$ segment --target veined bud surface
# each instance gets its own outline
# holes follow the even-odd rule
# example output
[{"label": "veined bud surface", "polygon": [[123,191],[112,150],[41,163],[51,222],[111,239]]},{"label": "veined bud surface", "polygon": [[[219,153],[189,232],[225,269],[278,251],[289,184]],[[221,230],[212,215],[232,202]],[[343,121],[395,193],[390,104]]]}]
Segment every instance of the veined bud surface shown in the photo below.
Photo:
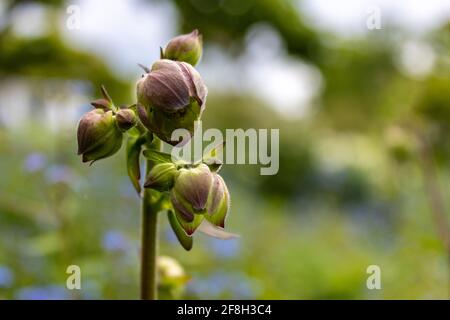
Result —
[{"label": "veined bud surface", "polygon": [[94,161],[111,156],[120,149],[122,142],[122,134],[117,125],[116,124],[112,111],[106,111],[102,109],[95,109],[84,114],[79,122],[77,131],[78,149],[78,154],[82,156],[82,162]]},{"label": "veined bud surface", "polygon": [[188,235],[191,235],[198,227],[204,218],[208,220],[217,226],[224,227],[225,218],[229,210],[229,197],[228,190],[222,178],[217,174],[211,172],[208,166],[204,164],[201,164],[193,168],[184,168],[180,169],[175,181],[174,187],[171,191],[171,201],[178,220],[180,224]]},{"label": "veined bud surface", "polygon": [[123,131],[126,131],[130,129],[135,126],[137,122],[137,118],[135,112],[131,109],[120,109],[116,114],[116,119],[118,127]]},{"label": "veined bud surface", "polygon": [[171,189],[174,183],[175,177],[178,172],[175,165],[172,163],[162,163],[156,165],[152,168],[148,174],[147,179],[144,185],[144,187],[148,188],[152,188],[161,192],[163,191],[167,191]]},{"label": "veined bud surface", "polygon": [[209,193],[207,205],[207,214],[205,214],[205,218],[212,223],[217,226],[224,228],[225,226],[225,220],[230,208],[230,197],[229,192],[224,180],[220,175],[216,173],[212,173],[213,179],[212,185]]},{"label": "veined bud surface", "polygon": [[164,58],[177,61],[182,61],[190,64],[194,66],[197,64],[201,57],[202,53],[202,37],[196,28],[191,33],[178,36],[169,41],[164,51]]},{"label": "veined bud surface", "polygon": [[146,74],[137,84],[138,114],[141,121],[147,128],[154,133],[162,140],[170,144],[175,145],[180,142],[171,140],[172,132],[177,129],[187,129],[192,135],[194,131],[194,122],[199,119],[204,109],[207,93],[207,89],[203,82],[199,73],[188,63],[163,59],[154,63],[150,72]]}]

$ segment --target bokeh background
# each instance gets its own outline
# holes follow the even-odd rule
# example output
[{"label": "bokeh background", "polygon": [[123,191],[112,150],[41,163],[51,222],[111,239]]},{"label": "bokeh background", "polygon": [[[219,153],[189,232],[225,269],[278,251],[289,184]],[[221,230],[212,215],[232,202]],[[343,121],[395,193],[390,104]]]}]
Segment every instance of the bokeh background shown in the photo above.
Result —
[{"label": "bokeh background", "polygon": [[[79,117],[90,108],[89,101],[100,96],[99,85],[104,84],[117,104],[134,103],[134,86],[141,73],[136,63],[150,65],[170,38],[198,27],[204,37],[205,52],[198,68],[210,90],[203,128],[280,128],[280,170],[276,176],[259,176],[259,166],[227,165],[222,171],[232,196],[232,211],[228,221],[229,230],[242,235],[239,239],[223,241],[196,234],[193,251],[186,253],[176,241],[165,218],[161,218],[160,254],[177,260],[166,260],[168,276],[185,272],[184,280],[169,282],[176,289],[163,293],[166,298],[209,299],[229,298],[242,299],[449,299],[450,290],[450,147],[450,1],[410,1],[240,0],[26,1],[0,1],[0,299],[138,299],[139,233],[139,200],[127,178],[123,151],[90,167],[81,163],[76,154],[76,127]],[[78,264],[82,271],[82,290],[66,290],[67,265]],[[369,290],[366,286],[368,265],[379,265],[382,277],[382,290]],[[370,30],[366,24],[374,9],[381,13],[381,29]],[[80,28],[70,28],[71,4],[79,8]]]}]

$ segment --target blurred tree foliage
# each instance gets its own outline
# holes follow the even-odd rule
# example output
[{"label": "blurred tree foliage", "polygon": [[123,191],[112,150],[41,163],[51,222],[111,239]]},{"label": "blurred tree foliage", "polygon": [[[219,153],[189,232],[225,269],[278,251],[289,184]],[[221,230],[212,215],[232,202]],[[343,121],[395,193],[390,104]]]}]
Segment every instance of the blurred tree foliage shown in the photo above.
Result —
[{"label": "blurred tree foliage", "polygon": [[[0,33],[0,80],[12,76],[61,79],[80,80],[91,84],[90,89],[93,95],[98,93],[98,89],[102,83],[122,101],[131,101],[129,94],[132,84],[117,76],[106,63],[92,53],[84,52],[66,44],[55,27],[50,33],[39,37],[26,38],[15,35],[7,21]],[[46,9],[47,18],[51,20],[53,25],[57,25],[58,16],[56,13],[65,1],[7,1],[6,18],[18,7],[31,3],[41,2]]]},{"label": "blurred tree foliage", "polygon": [[227,47],[232,43],[234,48],[242,47],[242,41],[247,31],[256,23],[263,22],[268,24],[278,31],[285,41],[289,52],[316,63],[320,60],[322,47],[319,40],[318,34],[305,24],[298,11],[295,2],[290,0],[249,0],[245,1],[239,0],[192,0],[188,1],[180,0],[174,0],[181,14],[181,23],[183,30],[200,29],[208,41],[216,41]]}]

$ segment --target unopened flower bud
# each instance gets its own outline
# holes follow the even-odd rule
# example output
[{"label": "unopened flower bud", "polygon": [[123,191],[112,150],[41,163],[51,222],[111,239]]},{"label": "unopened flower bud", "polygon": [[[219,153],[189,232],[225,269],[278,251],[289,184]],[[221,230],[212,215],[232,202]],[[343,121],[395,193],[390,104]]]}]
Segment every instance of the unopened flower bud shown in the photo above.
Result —
[{"label": "unopened flower bud", "polygon": [[112,106],[111,102],[105,99],[99,99],[92,101],[90,104],[96,108],[105,110],[106,111],[111,110],[111,106]]},{"label": "unopened flower bud", "polygon": [[158,293],[161,299],[179,299],[182,295],[185,289],[185,286],[189,279],[180,263],[176,260],[170,257],[164,256],[159,256],[157,260],[158,284]]},{"label": "unopened flower bud", "polygon": [[230,198],[228,189],[224,181],[220,175],[216,173],[212,173],[213,180],[208,199],[207,208],[207,214],[205,214],[205,218],[212,223],[217,226],[224,228],[225,224],[225,219],[229,211],[230,207]]},{"label": "unopened flower bud", "polygon": [[203,220],[203,214],[206,213],[206,208],[209,194],[213,178],[212,174],[207,166],[203,164],[201,164],[194,168],[184,168],[180,169],[173,188],[171,191],[171,201],[180,224],[188,235],[192,234]]},{"label": "unopened flower bud", "polygon": [[171,136],[173,131],[182,128],[187,130],[193,134],[194,130],[194,122],[199,119],[204,108],[207,92],[207,90],[198,72],[188,63],[163,59],[156,62],[152,67],[151,71],[144,76],[137,84],[138,112],[140,119],[145,126],[162,140],[175,146],[180,141],[172,141]]},{"label": "unopened flower bud", "polygon": [[148,188],[152,188],[157,190],[161,192],[163,191],[167,191],[171,189],[174,183],[175,177],[178,171],[177,171],[176,167],[173,163],[167,162],[169,163],[161,163],[154,166],[150,171],[147,177],[147,181],[145,182],[144,187]]},{"label": "unopened flower bud", "polygon": [[102,84],[101,87],[101,91],[103,98],[92,101],[91,104],[93,106],[96,108],[102,109],[106,111],[113,109],[113,103],[111,98],[108,93],[106,89]]},{"label": "unopened flower bud", "polygon": [[172,39],[167,45],[164,51],[164,58],[177,61],[183,61],[195,66],[200,59],[202,54],[202,37],[197,30],[195,30],[190,33],[178,36]]},{"label": "unopened flower bud", "polygon": [[137,120],[135,112],[131,109],[120,109],[116,114],[116,119],[118,127],[123,131],[126,131],[135,126]]},{"label": "unopened flower bud", "polygon": [[78,145],[78,154],[82,154],[82,162],[94,161],[111,156],[120,149],[122,142],[122,134],[116,124],[112,111],[105,111],[102,109],[94,109],[83,116],[78,125],[77,135]]}]

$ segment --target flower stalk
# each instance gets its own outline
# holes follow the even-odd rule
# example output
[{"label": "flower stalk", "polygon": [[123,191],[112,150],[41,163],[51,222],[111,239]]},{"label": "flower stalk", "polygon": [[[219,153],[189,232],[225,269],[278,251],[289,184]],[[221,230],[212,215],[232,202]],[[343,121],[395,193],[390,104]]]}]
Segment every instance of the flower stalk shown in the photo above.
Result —
[{"label": "flower stalk", "polygon": [[[203,163],[185,163],[173,158],[170,154],[160,152],[162,141],[179,148],[179,143],[186,143],[191,137],[178,141],[173,141],[171,137],[174,130],[181,129],[187,130],[192,134],[195,128],[195,122],[199,120],[205,107],[207,91],[199,73],[193,66],[201,58],[201,36],[196,30],[190,34],[176,37],[169,43],[160,60],[156,61],[151,68],[143,67],[146,73],[137,84],[137,102],[129,106],[116,107],[105,88],[101,87],[103,98],[92,101],[93,110],[83,115],[77,128],[78,154],[82,156],[82,161],[91,163],[111,156],[118,152],[122,145],[122,140],[126,137],[126,161],[127,173],[133,186],[141,200],[141,235],[140,296],[142,300],[156,300],[158,288],[162,286],[158,279],[158,214],[167,214],[170,225],[183,248],[188,251],[192,249],[194,231],[198,230],[214,237],[225,239],[236,236],[223,230],[225,221],[230,205],[228,190],[223,180],[217,173],[220,168],[221,163],[210,155],[202,159]],[[145,179],[141,179],[140,160],[142,155],[146,158],[146,170]]]},{"label": "flower stalk", "polygon": [[[158,241],[158,210],[155,197],[152,197],[152,190],[148,189],[144,189],[143,194],[141,208],[141,275],[140,279],[141,297],[142,300],[157,300],[157,267]],[[146,162],[146,172],[148,173],[151,169],[152,163],[148,159]],[[159,148],[160,144],[159,142],[155,144],[156,140],[150,148]]]}]

